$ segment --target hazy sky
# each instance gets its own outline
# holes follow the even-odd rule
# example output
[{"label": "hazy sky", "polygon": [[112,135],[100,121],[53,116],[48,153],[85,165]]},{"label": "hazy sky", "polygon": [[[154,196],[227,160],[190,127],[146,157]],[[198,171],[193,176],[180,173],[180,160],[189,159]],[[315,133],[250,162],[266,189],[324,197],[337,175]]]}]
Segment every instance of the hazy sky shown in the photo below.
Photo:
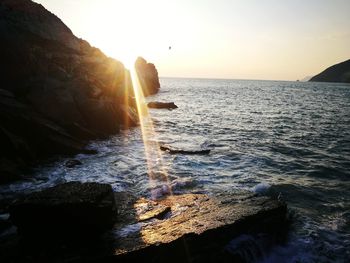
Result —
[{"label": "hazy sky", "polygon": [[201,0],[54,0],[35,0],[57,15],[72,29],[73,33],[99,48],[107,54],[128,64],[130,60],[139,55],[155,63],[161,76],[189,77],[294,80],[318,73],[325,68],[333,64],[350,59],[350,0]]}]

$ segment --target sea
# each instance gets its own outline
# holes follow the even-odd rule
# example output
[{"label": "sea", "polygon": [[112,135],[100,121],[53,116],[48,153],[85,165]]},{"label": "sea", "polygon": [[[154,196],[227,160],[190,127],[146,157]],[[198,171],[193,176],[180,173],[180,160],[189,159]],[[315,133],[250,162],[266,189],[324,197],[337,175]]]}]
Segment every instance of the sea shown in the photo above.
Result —
[{"label": "sea", "polygon": [[[72,157],[61,157],[34,169],[34,177],[0,187],[0,197],[4,198],[36,190],[67,181],[94,181],[112,184],[114,191],[127,191],[139,196],[150,198],[159,198],[167,194],[200,193],[214,195],[224,192],[233,194],[241,190],[254,192],[261,195],[277,195],[288,204],[291,226],[286,243],[275,246],[271,251],[262,253],[263,257],[249,258],[250,262],[350,262],[350,84],[331,83],[243,80],[165,78],[161,78],[161,89],[158,94],[148,97],[147,101],[173,102],[179,107],[173,110],[161,109],[149,109],[146,125],[123,130],[118,134],[104,140],[93,141],[87,147],[99,151],[94,155],[80,154],[74,157],[83,164],[70,169],[65,166],[66,161]],[[210,149],[210,153],[201,155],[171,154],[157,149],[164,144],[177,149],[192,150]]]}]

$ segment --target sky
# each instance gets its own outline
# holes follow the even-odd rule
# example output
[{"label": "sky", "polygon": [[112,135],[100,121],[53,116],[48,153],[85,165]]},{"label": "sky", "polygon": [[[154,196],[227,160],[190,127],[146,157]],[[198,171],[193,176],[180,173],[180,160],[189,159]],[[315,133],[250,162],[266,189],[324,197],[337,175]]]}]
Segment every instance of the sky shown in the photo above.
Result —
[{"label": "sky", "polygon": [[121,61],[128,67],[137,56],[142,56],[156,66],[161,77],[186,77],[244,79],[291,80],[295,80],[314,75],[334,64],[350,59],[350,0],[148,0],[35,0],[62,19],[75,35],[86,40],[92,45],[99,48],[108,55]]}]

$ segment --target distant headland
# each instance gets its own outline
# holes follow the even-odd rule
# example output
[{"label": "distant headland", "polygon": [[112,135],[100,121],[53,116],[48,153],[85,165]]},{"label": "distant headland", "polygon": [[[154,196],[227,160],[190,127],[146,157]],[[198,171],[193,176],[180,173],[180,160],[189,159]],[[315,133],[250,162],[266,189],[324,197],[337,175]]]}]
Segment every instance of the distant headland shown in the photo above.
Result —
[{"label": "distant headland", "polygon": [[335,82],[346,83],[350,83],[350,59],[345,61],[338,64],[332,66],[323,71],[317,75],[311,78],[309,81],[322,82]]}]

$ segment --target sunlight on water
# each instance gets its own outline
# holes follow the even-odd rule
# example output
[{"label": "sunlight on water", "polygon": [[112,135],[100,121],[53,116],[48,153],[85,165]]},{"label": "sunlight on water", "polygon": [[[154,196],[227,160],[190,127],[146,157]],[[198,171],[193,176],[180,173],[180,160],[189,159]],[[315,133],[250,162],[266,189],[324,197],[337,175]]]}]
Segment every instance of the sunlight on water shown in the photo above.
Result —
[{"label": "sunlight on water", "polygon": [[[168,175],[164,165],[163,159],[158,142],[150,140],[151,137],[154,137],[155,133],[154,127],[152,122],[151,117],[146,104],[145,99],[141,85],[135,69],[132,66],[130,70],[132,84],[134,91],[137,107],[142,136],[147,164],[149,180],[149,182],[152,193],[151,192],[152,199],[156,199],[164,195],[171,195],[172,193],[170,184],[168,179]],[[157,187],[159,182],[163,182],[161,188]]]},{"label": "sunlight on water", "polygon": [[[54,163],[37,168],[35,177],[0,187],[1,195],[5,198],[69,181],[96,182],[111,184],[115,192],[127,191],[139,198],[157,198],[172,193],[176,194],[193,193],[204,193],[212,195],[243,190],[253,191],[260,194],[276,194],[286,200],[293,217],[293,225],[287,245],[278,248],[263,262],[348,262],[350,257],[350,194],[350,129],[350,86],[345,84],[234,80],[184,79],[162,78],[160,93],[151,97],[144,98],[135,71],[131,73],[140,115],[140,126],[124,130],[106,140],[93,141],[88,147],[99,152],[94,155],[80,154],[74,157],[84,164],[71,169],[64,166],[68,158],[63,158]],[[161,143],[185,149],[212,149],[209,155],[191,155],[159,153]],[[148,110],[144,102],[151,101],[173,101],[179,108],[173,111],[154,109]],[[142,225],[132,225],[126,232],[142,229]]]}]

